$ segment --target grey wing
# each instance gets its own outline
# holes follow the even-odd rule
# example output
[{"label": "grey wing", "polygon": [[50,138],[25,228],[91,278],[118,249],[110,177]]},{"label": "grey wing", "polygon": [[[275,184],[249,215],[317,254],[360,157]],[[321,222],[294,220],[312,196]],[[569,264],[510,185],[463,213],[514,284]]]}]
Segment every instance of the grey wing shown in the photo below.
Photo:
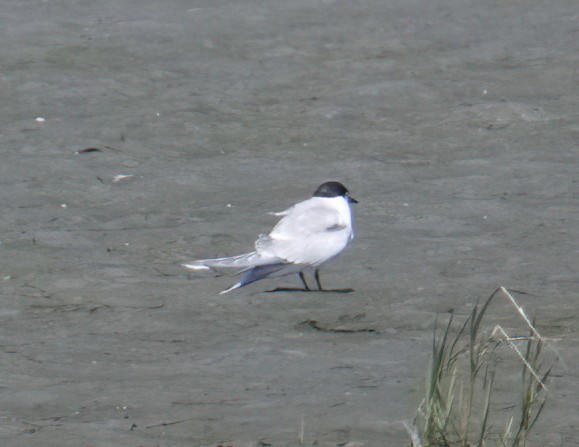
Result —
[{"label": "grey wing", "polygon": [[342,220],[339,212],[332,208],[318,205],[313,206],[308,202],[303,202],[293,207],[289,213],[277,224],[269,235],[259,239],[256,245],[257,251],[263,250],[291,263],[309,265],[318,265],[334,257],[345,248],[349,241],[351,233],[349,225]]}]

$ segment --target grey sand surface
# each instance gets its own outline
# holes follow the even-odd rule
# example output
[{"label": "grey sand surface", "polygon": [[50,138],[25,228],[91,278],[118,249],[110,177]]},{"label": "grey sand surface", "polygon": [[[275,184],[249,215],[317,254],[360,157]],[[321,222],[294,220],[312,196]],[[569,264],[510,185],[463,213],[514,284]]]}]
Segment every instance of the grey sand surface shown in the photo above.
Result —
[{"label": "grey sand surface", "polygon": [[[401,421],[411,419],[420,397],[436,315],[452,309],[462,316],[500,285],[528,292],[519,299],[547,336],[554,337],[561,357],[551,400],[533,439],[536,446],[579,446],[578,424],[577,263],[579,232],[578,8],[576,1],[276,1],[5,1],[0,9],[0,153],[0,347],[0,441],[5,446],[217,446],[296,445],[303,430],[305,443],[392,446],[408,443]],[[190,259],[244,253],[259,234],[270,230],[276,220],[266,212],[278,211],[310,195],[325,180],[341,180],[360,201],[356,209],[356,239],[348,252],[322,273],[325,286],[356,290],[348,294],[263,293],[267,288],[300,286],[298,277],[254,284],[233,295],[217,295],[235,279],[188,273],[178,265]],[[503,301],[490,310],[491,319],[517,332],[521,322]],[[339,333],[320,331],[303,322],[316,320],[320,327],[375,331]]]}]

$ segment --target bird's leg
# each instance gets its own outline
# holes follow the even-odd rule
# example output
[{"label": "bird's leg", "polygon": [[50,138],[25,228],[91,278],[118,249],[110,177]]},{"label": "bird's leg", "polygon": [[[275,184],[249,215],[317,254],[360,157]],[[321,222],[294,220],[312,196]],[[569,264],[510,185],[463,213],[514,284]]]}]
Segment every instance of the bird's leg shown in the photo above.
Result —
[{"label": "bird's leg", "polygon": [[321,292],[323,289],[320,280],[319,273],[319,269],[316,269],[315,272],[315,279],[317,283],[318,287],[318,288]]},{"label": "bird's leg", "polygon": [[310,291],[310,289],[305,279],[304,273],[300,271],[299,274],[299,276],[303,283],[306,291]]}]

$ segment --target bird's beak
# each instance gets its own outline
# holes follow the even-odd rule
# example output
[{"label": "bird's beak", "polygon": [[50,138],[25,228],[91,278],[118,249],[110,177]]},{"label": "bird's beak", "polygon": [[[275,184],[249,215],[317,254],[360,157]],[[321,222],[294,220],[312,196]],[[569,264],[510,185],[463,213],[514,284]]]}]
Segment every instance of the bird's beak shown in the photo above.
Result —
[{"label": "bird's beak", "polygon": [[360,203],[356,199],[348,195],[347,198],[348,202],[353,203]]}]

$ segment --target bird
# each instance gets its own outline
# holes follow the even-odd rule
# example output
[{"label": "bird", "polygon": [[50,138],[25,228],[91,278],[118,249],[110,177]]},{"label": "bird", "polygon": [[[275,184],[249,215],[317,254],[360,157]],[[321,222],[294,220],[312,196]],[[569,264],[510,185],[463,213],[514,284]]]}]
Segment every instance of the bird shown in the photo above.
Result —
[{"label": "bird", "polygon": [[349,195],[349,191],[341,182],[329,181],[320,185],[309,199],[300,202],[283,211],[270,214],[281,218],[268,235],[262,233],[256,241],[254,251],[236,256],[212,259],[201,259],[182,264],[183,267],[194,270],[240,269],[235,274],[243,274],[240,280],[232,286],[219,293],[224,294],[262,279],[286,276],[297,273],[303,283],[305,291],[311,291],[305,279],[304,272],[313,272],[319,291],[324,290],[321,284],[319,271],[326,264],[338,256],[350,243],[354,237],[351,204],[359,202]]}]

